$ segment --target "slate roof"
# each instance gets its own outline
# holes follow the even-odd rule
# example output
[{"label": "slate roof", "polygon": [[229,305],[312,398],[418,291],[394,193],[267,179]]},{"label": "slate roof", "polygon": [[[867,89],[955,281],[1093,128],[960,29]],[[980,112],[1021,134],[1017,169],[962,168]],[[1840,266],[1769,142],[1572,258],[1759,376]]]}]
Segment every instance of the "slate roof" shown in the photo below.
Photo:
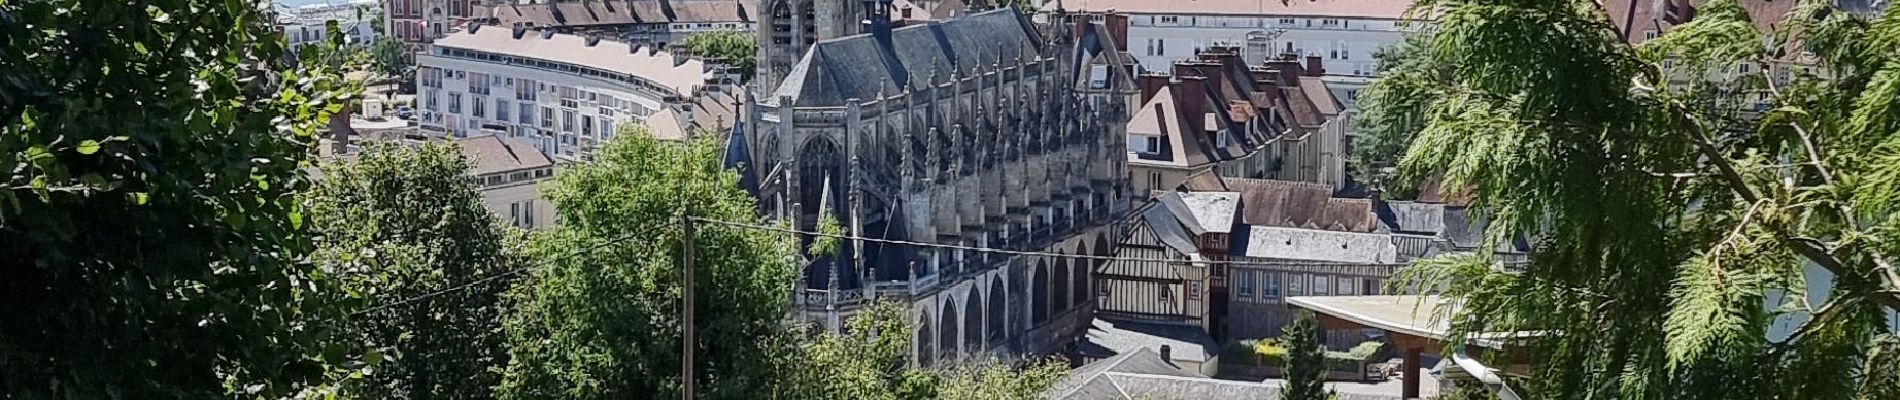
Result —
[{"label": "slate roof", "polygon": [[1141,375],[1186,378],[1201,377],[1197,373],[1182,370],[1163,361],[1155,349],[1145,348],[1138,348],[1072,369],[1067,378],[1053,386],[1046,394],[1050,399],[1121,399],[1126,398],[1113,375]]},{"label": "slate roof", "polygon": [[[1187,215],[1184,207],[1170,207],[1165,199],[1178,194],[1172,192],[1162,197],[1163,201],[1143,211],[1143,221],[1147,223],[1150,229],[1165,245],[1183,254],[1198,254],[1198,249],[1194,243],[1192,230],[1199,229],[1197,225],[1193,227],[1186,225],[1196,223],[1189,218],[1183,218]],[[1176,204],[1182,204],[1177,197]]]},{"label": "slate roof", "polygon": [[[1169,346],[1171,360],[1199,363],[1213,360],[1220,347],[1207,332],[1196,326],[1165,324],[1115,320],[1095,318],[1086,332],[1086,342],[1079,344],[1077,351],[1088,357],[1107,357],[1142,350],[1154,350],[1158,353],[1161,346]],[[1198,374],[1184,372],[1178,376],[1198,376]],[[1156,360],[1161,361],[1157,354]]]},{"label": "slate roof", "polygon": [[971,14],[960,18],[892,29],[888,43],[869,33],[820,41],[812,47],[792,69],[773,97],[788,96],[794,98],[798,106],[840,106],[848,99],[874,99],[882,89],[890,93],[912,84],[921,84],[935,74],[940,81],[947,80],[953,70],[968,72],[974,67],[991,65],[998,56],[1013,60],[1018,54],[1040,54],[1044,44],[1037,31],[1025,17],[1011,7]]},{"label": "slate roof", "polygon": [[1221,233],[1229,233],[1234,225],[1235,210],[1240,206],[1241,194],[1233,192],[1190,192],[1179,194],[1180,200],[1204,232]]},{"label": "slate roof", "polygon": [[1252,226],[1247,230],[1234,233],[1234,241],[1237,245],[1232,250],[1234,255],[1266,259],[1295,260],[1336,263],[1369,264],[1397,263],[1398,259],[1398,249],[1389,235],[1261,226]]},{"label": "slate roof", "polygon": [[553,165],[550,159],[527,142],[518,139],[492,135],[456,139],[454,143],[473,164],[472,174],[477,175],[549,167]]},{"label": "slate roof", "polygon": [[723,166],[728,169],[736,170],[741,188],[756,197],[759,193],[760,187],[753,171],[755,167],[750,164],[750,146],[747,134],[744,129],[744,124],[736,124],[731,127],[727,138],[725,152],[723,156]]},{"label": "slate roof", "polygon": [[685,23],[752,22],[756,16],[750,6],[753,2],[741,0],[607,0],[603,1],[560,1],[536,4],[504,4],[493,7],[493,15],[504,29],[519,21],[537,27],[579,27],[605,25],[643,23]]}]

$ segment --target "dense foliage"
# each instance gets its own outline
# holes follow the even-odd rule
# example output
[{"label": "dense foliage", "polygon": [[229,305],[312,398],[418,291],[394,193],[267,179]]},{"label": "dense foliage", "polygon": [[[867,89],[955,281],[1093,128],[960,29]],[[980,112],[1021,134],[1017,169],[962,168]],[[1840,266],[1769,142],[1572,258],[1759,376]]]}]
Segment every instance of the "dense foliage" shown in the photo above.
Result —
[{"label": "dense foliage", "polygon": [[0,4],[0,174],[0,318],[0,392],[11,398],[180,398],[269,397],[289,393],[344,361],[347,351],[327,352],[341,310],[330,303],[329,280],[296,259],[310,247],[298,194],[308,185],[302,169],[315,132],[345,104],[349,91],[336,72],[317,65],[294,70],[281,65],[284,50],[262,2],[15,0]]},{"label": "dense foliage", "polygon": [[376,71],[386,76],[399,77],[405,76],[410,73],[411,63],[408,48],[399,40],[390,36],[381,36],[373,43],[368,45],[368,52]]},{"label": "dense foliage", "polygon": [[[481,194],[467,176],[473,165],[451,144],[435,143],[412,148],[372,144],[354,161],[324,166],[322,182],[314,187],[310,212],[318,249],[310,259],[338,278],[348,295],[366,304],[346,324],[360,342],[378,346],[377,355],[389,355],[348,393],[376,399],[488,398],[499,381],[499,372],[490,369],[506,364],[500,324],[500,297],[514,271],[524,266],[515,254],[517,238],[484,207]],[[463,289],[435,293],[448,287]]]},{"label": "dense foliage", "polygon": [[1423,109],[1438,98],[1429,94],[1434,85],[1444,80],[1447,69],[1420,54],[1430,46],[1431,35],[1425,33],[1407,35],[1405,41],[1397,45],[1381,48],[1375,53],[1378,75],[1388,78],[1360,90],[1358,102],[1378,104],[1378,107],[1365,107],[1354,121],[1356,133],[1351,139],[1347,166],[1353,180],[1392,199],[1411,199],[1418,195],[1418,182],[1407,182],[1397,179],[1397,164],[1416,133],[1424,127],[1424,117],[1413,111]]},{"label": "dense foliage", "polygon": [[1874,20],[1828,9],[1825,2],[1804,3],[1787,15],[1752,15],[1732,0],[1699,3],[1691,21],[1639,46],[1630,46],[1594,2],[1566,0],[1429,0],[1416,7],[1437,17],[1436,30],[1413,55],[1426,71],[1442,67],[1446,74],[1396,74],[1373,85],[1389,93],[1361,101],[1366,111],[1422,122],[1397,168],[1401,179],[1444,174],[1447,190],[1472,190],[1474,206],[1489,217],[1487,244],[1527,234],[1537,239],[1529,266],[1499,269],[1489,253],[1451,255],[1415,264],[1393,282],[1401,288],[1435,287],[1463,305],[1449,317],[1455,336],[1487,332],[1537,332],[1517,347],[1533,364],[1523,389],[1531,399],[1892,399],[1900,389],[1892,371],[1900,370],[1899,346],[1886,313],[1900,305],[1900,279],[1890,262],[1899,247],[1894,205],[1900,183],[1900,62],[1900,7]]},{"label": "dense foliage", "polygon": [[[738,188],[735,174],[721,169],[717,142],[663,143],[642,132],[628,130],[600,150],[595,162],[566,169],[545,193],[559,211],[560,226],[533,238],[529,251],[537,268],[511,292],[512,306],[505,319],[510,355],[499,394],[504,398],[565,399],[646,397],[655,398],[679,397],[680,324],[681,206],[690,206],[690,216],[729,221],[758,221],[752,198]],[[696,353],[699,393],[708,398],[752,398],[778,371],[766,361],[777,336],[789,331],[783,325],[793,276],[790,245],[784,237],[764,231],[700,227],[694,233],[698,340]]]},{"label": "dense foliage", "polygon": [[720,60],[731,66],[743,76],[748,78],[756,72],[757,38],[753,33],[727,29],[695,33],[684,38],[681,44],[692,53],[705,57]]},{"label": "dense foliage", "polygon": [[849,320],[843,333],[824,333],[786,353],[789,371],[775,387],[773,396],[786,399],[859,399],[874,400],[969,399],[1041,399],[1045,392],[1065,375],[1066,366],[1053,360],[1039,361],[1019,369],[992,362],[981,362],[930,369],[910,367],[911,332],[914,327],[907,323],[906,309],[899,303],[879,302],[870,306]]},{"label": "dense foliage", "polygon": [[1284,344],[1286,354],[1282,359],[1282,369],[1286,383],[1282,389],[1281,398],[1289,400],[1326,400],[1329,396],[1325,388],[1325,384],[1328,368],[1326,355],[1320,340],[1318,323],[1315,316],[1311,311],[1299,310],[1292,321],[1283,327],[1283,331],[1279,340]]}]

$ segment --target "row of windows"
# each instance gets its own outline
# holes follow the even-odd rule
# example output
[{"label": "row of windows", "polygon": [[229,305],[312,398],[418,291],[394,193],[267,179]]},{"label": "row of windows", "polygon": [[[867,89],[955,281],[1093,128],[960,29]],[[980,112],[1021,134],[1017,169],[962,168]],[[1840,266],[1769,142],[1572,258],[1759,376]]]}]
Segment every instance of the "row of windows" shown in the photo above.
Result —
[{"label": "row of windows", "polygon": [[1235,269],[1232,275],[1233,299],[1246,301],[1255,299],[1257,286],[1259,300],[1274,300],[1286,296],[1368,295],[1377,294],[1382,292],[1377,279],[1351,276],[1335,276],[1331,275],[1248,269]]},{"label": "row of windows", "polygon": [[673,94],[673,89],[664,88],[638,76],[572,64],[538,59],[517,57],[485,52],[446,47],[437,47],[437,55],[441,56],[501,63],[512,65],[560,72],[603,79],[625,83],[654,93]]},{"label": "row of windows", "polygon": [[[1385,21],[1369,21],[1335,18],[1297,18],[1279,17],[1211,16],[1151,15],[1146,18],[1147,25],[1156,26],[1242,27],[1311,27],[1341,29],[1377,29],[1385,26]],[[1401,20],[1390,21],[1391,27],[1406,27],[1408,22]],[[1090,18],[1097,19],[1098,15]]]},{"label": "row of windows", "polygon": [[[1337,41],[1330,44],[1323,44],[1326,48],[1325,54],[1328,59],[1341,60],[1348,60],[1352,58],[1350,46],[1344,41]],[[1165,38],[1149,38],[1146,42],[1146,56],[1167,56]],[[1289,40],[1282,41],[1278,50],[1283,53],[1300,54],[1320,54],[1317,49],[1310,52],[1305,47],[1299,47],[1296,41]]]},{"label": "row of windows", "polygon": [[492,174],[474,178],[474,183],[481,187],[492,187],[535,179],[547,178],[552,176],[552,168],[543,168],[530,171],[519,171],[506,174]]}]

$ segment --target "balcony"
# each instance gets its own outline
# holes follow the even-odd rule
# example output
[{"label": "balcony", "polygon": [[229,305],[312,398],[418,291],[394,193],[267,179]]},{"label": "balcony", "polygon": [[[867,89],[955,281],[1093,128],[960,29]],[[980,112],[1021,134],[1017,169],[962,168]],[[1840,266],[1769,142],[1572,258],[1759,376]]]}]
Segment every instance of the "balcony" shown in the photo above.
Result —
[{"label": "balcony", "polygon": [[829,308],[826,306],[834,306],[838,309],[858,308],[868,302],[863,291],[855,289],[843,289],[835,292],[835,302],[832,301],[834,293],[825,289],[805,289],[803,293],[803,303],[809,309],[823,310]]}]

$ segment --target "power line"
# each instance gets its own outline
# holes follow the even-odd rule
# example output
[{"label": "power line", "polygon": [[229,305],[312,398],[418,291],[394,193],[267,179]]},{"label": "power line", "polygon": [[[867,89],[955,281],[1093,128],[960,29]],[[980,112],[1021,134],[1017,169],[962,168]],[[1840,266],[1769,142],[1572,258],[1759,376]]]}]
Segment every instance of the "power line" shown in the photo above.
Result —
[{"label": "power line", "polygon": [[[459,285],[390,303],[368,308],[351,313],[352,316],[360,315],[391,308],[470,288],[503,278],[531,271],[535,266],[528,266],[498,273]],[[563,255],[548,262],[553,263],[585,255],[592,251],[639,237],[643,237],[671,225],[671,223],[664,223],[653,226],[648,229],[616,237]]]},{"label": "power line", "polygon": [[752,229],[794,234],[819,236],[850,240],[960,250],[1025,256],[1113,261],[1164,263],[1181,263],[1231,265],[1296,266],[1389,266],[1394,267],[1410,265],[1406,263],[1348,263],[1301,261],[1186,260],[1122,257],[1053,253],[1034,251],[1026,251],[907,241],[865,237],[846,234],[832,234],[821,232],[805,231],[774,226],[727,221],[693,217],[694,221],[745,229]]}]

